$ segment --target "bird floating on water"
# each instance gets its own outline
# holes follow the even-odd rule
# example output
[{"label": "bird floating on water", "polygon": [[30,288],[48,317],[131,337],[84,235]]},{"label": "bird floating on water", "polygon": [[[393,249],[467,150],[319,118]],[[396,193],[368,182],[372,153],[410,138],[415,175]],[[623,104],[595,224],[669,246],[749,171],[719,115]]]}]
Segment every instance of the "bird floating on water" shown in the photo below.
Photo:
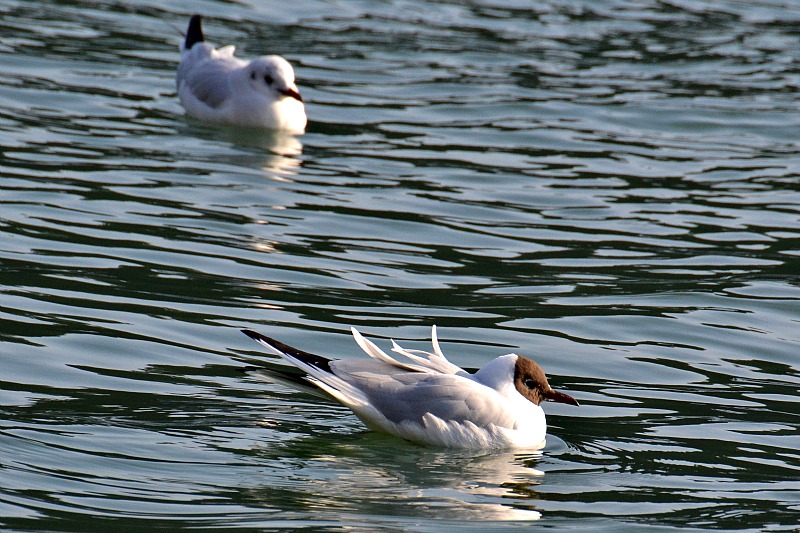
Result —
[{"label": "bird floating on water", "polygon": [[512,353],[496,358],[472,373],[449,362],[442,353],[434,325],[432,335],[433,353],[404,349],[392,340],[392,351],[406,357],[410,362],[401,362],[391,357],[353,328],[351,330],[356,342],[372,359],[347,359],[333,360],[299,350],[250,330],[241,331],[295,367],[271,368],[262,374],[293,385],[306,391],[331,397],[350,409],[370,429],[400,437],[416,443],[461,448],[541,448],[545,445],[546,419],[540,404],[547,400],[579,406],[574,398],[551,388],[541,367],[532,360]]},{"label": "bird floating on water", "polygon": [[263,56],[248,61],[234,57],[235,47],[230,45],[216,49],[204,41],[201,15],[193,15],[190,20],[185,39],[180,46],[181,58],[176,77],[178,96],[188,115],[202,121],[233,126],[254,127],[275,130],[282,130],[292,134],[300,134],[304,132],[307,122],[303,101],[295,83],[294,72],[291,65],[282,57],[275,55]]}]

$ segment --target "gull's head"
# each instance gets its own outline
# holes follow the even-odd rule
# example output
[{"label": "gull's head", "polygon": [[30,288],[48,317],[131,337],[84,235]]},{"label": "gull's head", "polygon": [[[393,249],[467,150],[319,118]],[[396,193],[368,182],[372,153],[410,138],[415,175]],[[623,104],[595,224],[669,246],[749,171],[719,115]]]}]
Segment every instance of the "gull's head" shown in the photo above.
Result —
[{"label": "gull's head", "polygon": [[579,406],[579,403],[569,395],[553,390],[548,383],[545,373],[539,365],[530,359],[518,355],[515,365],[513,378],[515,387],[520,394],[533,403],[538,406],[544,401],[551,401]]},{"label": "gull's head", "polygon": [[252,60],[245,69],[245,74],[250,85],[256,91],[271,95],[274,99],[279,100],[289,98],[302,102],[303,101],[295,84],[294,72],[290,64],[283,57],[273,55],[261,57]]}]

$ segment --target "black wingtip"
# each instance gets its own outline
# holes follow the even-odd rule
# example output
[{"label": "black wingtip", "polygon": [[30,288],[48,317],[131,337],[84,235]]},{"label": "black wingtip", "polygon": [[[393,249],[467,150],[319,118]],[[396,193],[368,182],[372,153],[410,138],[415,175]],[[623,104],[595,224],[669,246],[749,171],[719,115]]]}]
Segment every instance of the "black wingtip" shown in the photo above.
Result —
[{"label": "black wingtip", "polygon": [[261,335],[254,331],[246,329],[243,329],[240,331],[249,337],[255,340],[259,340],[258,339]]},{"label": "black wingtip", "polygon": [[268,344],[275,349],[299,360],[328,372],[330,372],[330,359],[303,351],[292,347],[281,342],[248,329],[241,329],[242,333],[254,340]]},{"label": "black wingtip", "polygon": [[190,19],[185,41],[184,45],[184,49],[187,50],[191,49],[193,45],[199,42],[203,42],[205,39],[202,30],[202,16],[198,14],[194,14]]}]

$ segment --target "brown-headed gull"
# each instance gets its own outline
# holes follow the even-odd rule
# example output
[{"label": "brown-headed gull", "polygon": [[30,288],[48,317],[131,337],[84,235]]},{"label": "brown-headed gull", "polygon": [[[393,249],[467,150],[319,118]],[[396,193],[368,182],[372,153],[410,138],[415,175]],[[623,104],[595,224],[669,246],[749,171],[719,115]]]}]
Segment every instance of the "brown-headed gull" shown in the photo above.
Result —
[{"label": "brown-headed gull", "polygon": [[532,360],[512,353],[493,359],[473,374],[449,362],[441,351],[434,325],[432,335],[433,353],[403,349],[392,340],[392,351],[406,357],[410,362],[398,361],[387,354],[353,328],[352,333],[357,343],[372,359],[347,359],[333,360],[299,350],[250,330],[242,331],[299,370],[273,367],[262,374],[317,393],[321,391],[346,406],[371,429],[397,436],[416,443],[463,448],[541,448],[545,445],[546,421],[540,403],[548,401],[579,405],[574,398],[551,388],[542,369]]},{"label": "brown-headed gull", "polygon": [[277,55],[263,56],[247,61],[234,57],[235,47],[231,45],[216,49],[205,42],[202,30],[202,16],[194,15],[190,20],[185,39],[181,44],[181,59],[176,78],[178,96],[188,115],[203,121],[234,126],[253,127],[285,131],[292,134],[303,134],[307,121],[303,101],[295,84],[294,70],[286,60]]}]

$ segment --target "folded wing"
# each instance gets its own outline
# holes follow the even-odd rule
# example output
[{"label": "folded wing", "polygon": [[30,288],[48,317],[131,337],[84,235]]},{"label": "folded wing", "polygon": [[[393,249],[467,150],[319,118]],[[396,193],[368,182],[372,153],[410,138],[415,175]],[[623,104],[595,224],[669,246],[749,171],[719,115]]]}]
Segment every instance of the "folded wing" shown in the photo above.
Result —
[{"label": "folded wing", "polygon": [[349,360],[331,361],[331,369],[336,376],[358,390],[366,400],[370,410],[354,409],[359,416],[370,418],[379,415],[396,424],[410,423],[423,424],[424,417],[429,414],[446,421],[458,423],[471,422],[479,426],[493,424],[511,429],[514,423],[505,404],[506,400],[495,391],[468,378],[453,374],[436,374],[421,372],[409,372],[379,361]]},{"label": "folded wing", "polygon": [[[423,424],[426,414],[456,423],[471,422],[479,426],[493,424],[510,428],[514,422],[504,404],[505,400],[495,391],[473,380],[466,371],[448,362],[439,348],[434,329],[434,353],[405,350],[394,344],[394,351],[406,356],[417,364],[402,363],[392,358],[353,328],[353,334],[357,342],[373,360],[355,359],[332,360],[300,350],[250,330],[242,331],[270,351],[293,365],[299,372],[289,369],[265,369],[266,375],[307,390],[310,383],[350,408],[366,422],[382,422]],[[427,358],[419,357],[417,353],[426,354]]]},{"label": "folded wing", "polygon": [[229,75],[232,70],[240,66],[240,61],[232,57],[232,47],[225,47],[219,50],[213,50],[208,44],[198,43],[190,50],[185,53],[178,70],[177,83],[179,93],[186,91],[193,97],[203,104],[215,109],[220,107],[233,96]]}]

